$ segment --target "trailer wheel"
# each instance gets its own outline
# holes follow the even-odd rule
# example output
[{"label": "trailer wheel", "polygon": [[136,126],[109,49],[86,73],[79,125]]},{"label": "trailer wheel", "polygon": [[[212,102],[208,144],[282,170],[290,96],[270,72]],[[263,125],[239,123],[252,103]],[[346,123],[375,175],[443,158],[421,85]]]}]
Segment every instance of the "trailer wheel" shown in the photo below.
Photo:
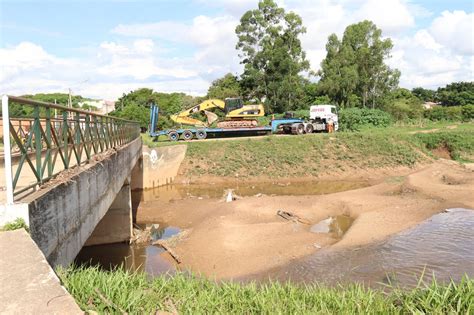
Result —
[{"label": "trailer wheel", "polygon": [[200,140],[203,139],[205,139],[207,136],[207,134],[205,130],[199,130],[197,131],[196,132],[196,138]]},{"label": "trailer wheel", "polygon": [[292,134],[296,135],[300,135],[304,133],[305,127],[304,129],[304,124],[300,123],[296,123],[291,126],[291,130]]},{"label": "trailer wheel", "polygon": [[193,134],[191,130],[185,130],[182,135],[183,139],[186,141],[188,141],[193,139]]},{"label": "trailer wheel", "polygon": [[179,140],[179,136],[178,132],[174,131],[170,131],[168,134],[168,139],[171,141],[177,141]]},{"label": "trailer wheel", "polygon": [[314,129],[314,128],[312,124],[307,124],[305,127],[305,131],[308,135],[309,134],[313,133]]}]

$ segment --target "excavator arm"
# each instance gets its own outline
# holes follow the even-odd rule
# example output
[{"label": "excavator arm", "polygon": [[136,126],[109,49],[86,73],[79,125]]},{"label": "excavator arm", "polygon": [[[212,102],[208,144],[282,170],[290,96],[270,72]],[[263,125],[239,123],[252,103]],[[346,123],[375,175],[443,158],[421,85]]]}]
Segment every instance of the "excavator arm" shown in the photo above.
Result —
[{"label": "excavator arm", "polygon": [[200,126],[204,127],[206,124],[199,120],[188,116],[194,113],[204,112],[204,113],[208,119],[208,124],[210,124],[216,120],[218,116],[213,113],[207,110],[215,108],[220,108],[221,110],[225,110],[225,102],[221,100],[217,99],[211,99],[201,102],[201,103],[183,111],[175,115],[171,115],[170,118],[177,123],[189,125]]}]

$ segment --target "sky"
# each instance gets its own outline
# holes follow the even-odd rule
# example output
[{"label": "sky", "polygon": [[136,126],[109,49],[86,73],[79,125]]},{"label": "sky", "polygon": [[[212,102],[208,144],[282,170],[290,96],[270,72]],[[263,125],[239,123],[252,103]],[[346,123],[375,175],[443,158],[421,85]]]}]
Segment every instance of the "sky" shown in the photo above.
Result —
[{"label": "sky", "polygon": [[[235,28],[242,14],[257,7],[258,0],[143,0],[139,1],[123,0],[84,1],[76,0],[48,1],[0,0],[0,94],[20,95],[25,94],[57,92],[67,93],[69,89],[76,95],[100,99],[113,100],[137,88],[148,87],[160,92],[182,92],[194,95],[205,95],[212,81],[228,73],[238,75],[243,71],[236,46]],[[329,35],[334,33],[341,37],[346,26],[367,19],[372,20],[395,45],[387,64],[401,71],[400,86],[411,89],[419,86],[432,89],[457,81],[474,81],[474,1],[469,0],[278,0],[276,2],[287,11],[293,11],[300,15],[307,30],[301,39],[312,69],[317,71],[325,54],[325,46]]]}]

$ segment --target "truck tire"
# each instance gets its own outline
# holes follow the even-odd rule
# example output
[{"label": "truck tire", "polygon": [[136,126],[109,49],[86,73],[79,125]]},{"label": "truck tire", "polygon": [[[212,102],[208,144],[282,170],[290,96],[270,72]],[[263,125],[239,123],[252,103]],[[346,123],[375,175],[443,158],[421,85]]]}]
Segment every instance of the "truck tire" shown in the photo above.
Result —
[{"label": "truck tire", "polygon": [[300,135],[303,134],[305,129],[304,124],[300,123],[296,123],[291,126],[291,130],[292,134],[296,135]]},{"label": "truck tire", "polygon": [[307,123],[309,124],[306,124],[305,129],[305,133],[309,134],[313,133],[314,129],[313,125],[311,123]]},{"label": "truck tire", "polygon": [[197,131],[196,132],[196,138],[200,140],[203,139],[205,139],[207,136],[207,132],[204,130],[199,130]]},{"label": "truck tire", "polygon": [[189,141],[193,139],[193,134],[191,130],[185,130],[182,135],[182,136],[185,141]]},{"label": "truck tire", "polygon": [[168,133],[168,139],[171,141],[177,141],[179,140],[179,136],[178,132],[177,132],[173,130]]}]

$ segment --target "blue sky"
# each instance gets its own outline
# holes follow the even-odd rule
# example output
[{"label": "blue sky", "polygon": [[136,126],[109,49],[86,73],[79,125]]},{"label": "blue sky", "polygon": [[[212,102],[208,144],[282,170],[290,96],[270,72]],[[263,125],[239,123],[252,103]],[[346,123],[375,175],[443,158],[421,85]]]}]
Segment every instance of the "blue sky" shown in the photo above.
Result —
[{"label": "blue sky", "polygon": [[[236,39],[234,31],[240,17],[245,11],[256,7],[257,0],[131,1],[0,1],[0,66],[0,92],[15,94],[62,91],[72,88],[74,93],[97,98],[115,99],[123,93],[138,87],[150,87],[163,92],[180,91],[197,95],[205,94],[211,81],[229,72],[237,74],[242,70],[235,46]],[[334,33],[341,35],[347,25],[365,19],[372,19],[395,44],[389,64],[402,70],[400,85],[406,87],[422,86],[432,88],[457,80],[473,80],[474,54],[474,40],[473,1],[343,0],[285,0],[277,2],[287,10],[292,10],[301,15],[308,30],[302,41],[313,69],[317,70],[325,54],[324,47],[328,35]]]}]

